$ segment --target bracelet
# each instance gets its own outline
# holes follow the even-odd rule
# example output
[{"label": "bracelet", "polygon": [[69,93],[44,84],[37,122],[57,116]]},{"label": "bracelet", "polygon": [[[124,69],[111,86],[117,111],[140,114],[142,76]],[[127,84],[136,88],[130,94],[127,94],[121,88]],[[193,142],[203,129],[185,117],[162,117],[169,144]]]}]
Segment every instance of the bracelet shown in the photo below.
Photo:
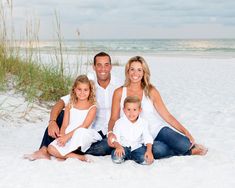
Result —
[{"label": "bracelet", "polygon": [[111,140],[112,145],[114,142],[117,142],[117,140],[113,138]]},{"label": "bracelet", "polygon": [[49,119],[49,123],[53,121],[56,122],[56,120],[52,120],[54,119],[50,120]]},{"label": "bracelet", "polygon": [[109,134],[113,133],[113,131],[108,131],[107,134],[107,138]]}]

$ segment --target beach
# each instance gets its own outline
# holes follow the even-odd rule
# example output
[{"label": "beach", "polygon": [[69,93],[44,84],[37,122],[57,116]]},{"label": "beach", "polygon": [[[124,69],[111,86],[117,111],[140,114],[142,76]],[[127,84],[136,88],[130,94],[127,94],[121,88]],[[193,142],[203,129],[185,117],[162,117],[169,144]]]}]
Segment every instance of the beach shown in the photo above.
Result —
[{"label": "beach", "polygon": [[[132,161],[127,161],[122,165],[113,164],[109,156],[100,157],[88,156],[93,162],[87,163],[72,159],[60,162],[52,158],[52,160],[43,160],[29,161],[22,158],[24,154],[33,152],[38,149],[45,129],[48,123],[50,110],[41,104],[31,103],[26,102],[23,96],[19,93],[15,93],[14,88],[9,89],[9,91],[0,93],[0,128],[1,132],[0,141],[0,187],[9,188],[18,188],[67,187],[71,188],[76,187],[157,187],[165,188],[176,187],[186,188],[190,187],[197,188],[219,187],[228,188],[235,186],[235,181],[233,177],[235,170],[235,139],[235,102],[234,98],[235,94],[235,58],[191,57],[184,56],[170,57],[166,56],[146,55],[144,57],[148,63],[151,71],[151,81],[158,89],[168,109],[192,134],[197,142],[205,145],[209,150],[207,156],[190,156],[172,157],[168,159],[155,160],[153,164],[149,166],[138,165]],[[113,66],[112,73],[117,76],[123,75],[122,81],[124,78],[124,66]],[[130,56],[126,55],[125,56],[115,55],[117,59],[124,64]]]}]

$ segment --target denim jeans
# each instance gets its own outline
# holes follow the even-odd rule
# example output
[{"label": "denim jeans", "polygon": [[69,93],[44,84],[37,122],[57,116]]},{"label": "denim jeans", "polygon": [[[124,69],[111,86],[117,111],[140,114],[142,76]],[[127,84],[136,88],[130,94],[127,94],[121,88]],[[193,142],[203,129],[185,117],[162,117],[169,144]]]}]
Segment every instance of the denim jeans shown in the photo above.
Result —
[{"label": "denim jeans", "polygon": [[[168,127],[163,127],[158,134],[154,141],[153,148],[154,157],[158,158],[158,157],[162,158],[163,157],[168,157],[178,155],[191,155],[191,149],[190,151],[191,144],[190,140],[185,136],[179,133]],[[161,155],[157,156],[157,152],[161,153],[159,154]],[[155,155],[156,153],[156,157]]]},{"label": "denim jeans", "polygon": [[96,156],[101,156],[110,155],[113,149],[114,148],[109,147],[107,140],[107,138],[103,138],[102,140],[92,144],[91,147],[84,153]]},{"label": "denim jeans", "polygon": [[142,147],[138,148],[135,150],[131,151],[131,148],[129,147],[123,147],[125,152],[125,154],[121,157],[116,156],[115,154],[115,150],[112,151],[111,158],[114,163],[118,164],[122,163],[126,160],[134,160],[136,163],[141,164],[146,164],[145,161],[145,160],[144,156],[147,148],[143,145]]},{"label": "denim jeans", "polygon": [[167,158],[177,155],[168,145],[163,142],[159,141],[154,141],[152,146],[152,150],[154,158],[154,159],[158,159]]},{"label": "denim jeans", "polygon": [[[113,149],[108,146],[106,135],[102,140],[92,144],[91,147],[87,150],[85,154],[90,154],[92,155],[99,156],[110,155],[112,150]],[[49,136],[48,133],[48,128],[47,128],[44,133],[44,134],[40,147],[41,149],[43,146],[48,147],[48,146],[51,142],[55,140],[54,138]],[[59,127],[60,128],[61,128],[63,120],[64,112],[63,110],[59,115],[56,121]],[[73,152],[80,154],[84,154],[84,153],[80,151],[80,149],[77,150]]]}]

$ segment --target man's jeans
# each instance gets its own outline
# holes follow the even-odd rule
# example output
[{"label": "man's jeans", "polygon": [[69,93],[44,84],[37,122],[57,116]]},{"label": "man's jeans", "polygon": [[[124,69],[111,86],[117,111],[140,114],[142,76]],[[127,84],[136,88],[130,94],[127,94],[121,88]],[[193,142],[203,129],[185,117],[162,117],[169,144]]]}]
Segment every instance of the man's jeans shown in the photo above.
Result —
[{"label": "man's jeans", "polygon": [[179,133],[168,127],[163,127],[158,134],[154,141],[153,146],[153,150],[152,148],[153,154],[155,159],[157,159],[174,156],[183,155],[191,155],[191,149],[190,151],[191,145],[190,140],[185,136]]},{"label": "man's jeans", "polygon": [[122,163],[126,160],[134,160],[136,163],[141,164],[146,164],[144,156],[147,148],[143,145],[142,147],[138,148],[135,150],[131,151],[131,148],[129,147],[123,147],[125,152],[122,157],[119,157],[115,155],[115,150],[112,151],[111,158],[113,162],[118,164]]},{"label": "man's jeans", "polygon": [[[90,148],[85,152],[85,154],[89,154],[93,155],[98,156],[110,155],[112,150],[113,149],[108,146],[106,135],[102,140],[92,144]],[[40,147],[41,149],[43,146],[48,147],[48,146],[51,142],[55,140],[54,138],[49,136],[48,133],[48,127],[45,131]],[[60,128],[61,128],[63,120],[64,112],[63,110],[59,115],[56,121],[59,127]],[[79,150],[74,151],[74,152],[80,154],[84,154]]]}]

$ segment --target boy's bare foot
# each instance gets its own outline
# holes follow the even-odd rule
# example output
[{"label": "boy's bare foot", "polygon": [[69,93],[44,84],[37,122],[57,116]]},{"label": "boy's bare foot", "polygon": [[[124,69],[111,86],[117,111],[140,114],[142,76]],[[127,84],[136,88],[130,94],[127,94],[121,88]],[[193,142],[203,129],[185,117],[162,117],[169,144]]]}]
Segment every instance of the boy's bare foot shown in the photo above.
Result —
[{"label": "boy's bare foot", "polygon": [[199,144],[195,144],[193,148],[192,146],[192,150],[190,151],[192,151],[192,155],[206,155],[208,151],[208,148],[204,147],[204,146]]}]

